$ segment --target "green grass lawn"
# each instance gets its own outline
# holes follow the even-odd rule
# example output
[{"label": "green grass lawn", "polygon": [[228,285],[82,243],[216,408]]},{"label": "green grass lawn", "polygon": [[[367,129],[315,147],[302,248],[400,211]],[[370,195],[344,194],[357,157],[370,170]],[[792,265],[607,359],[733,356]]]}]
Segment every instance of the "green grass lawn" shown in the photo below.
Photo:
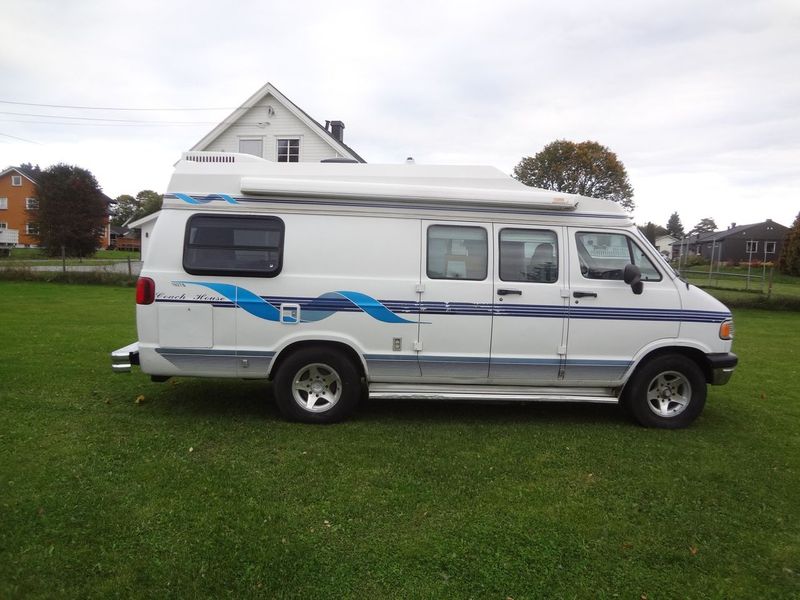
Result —
[{"label": "green grass lawn", "polygon": [[0,598],[104,597],[489,598],[798,598],[800,587],[800,314],[736,310],[738,369],[730,385],[711,389],[706,411],[690,429],[675,431],[640,429],[610,406],[508,405],[385,402],[364,404],[354,420],[328,428],[282,422],[265,383],[230,380],[183,380],[153,385],[143,374],[112,375],[107,353],[135,339],[132,289],[0,281],[2,340],[0,363]]}]

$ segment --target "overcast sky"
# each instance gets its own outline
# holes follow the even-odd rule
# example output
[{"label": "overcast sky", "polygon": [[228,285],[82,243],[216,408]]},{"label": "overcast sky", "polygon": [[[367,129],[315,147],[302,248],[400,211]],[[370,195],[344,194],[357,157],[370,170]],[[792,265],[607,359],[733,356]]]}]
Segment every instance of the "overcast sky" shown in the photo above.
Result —
[{"label": "overcast sky", "polygon": [[[686,229],[709,216],[721,227],[772,219],[789,226],[800,209],[800,0],[532,1],[457,2],[244,1],[99,1],[3,0],[0,35],[0,168],[25,162],[76,164],[92,171],[108,196],[165,189],[174,161],[268,80],[318,121],[338,119],[346,122],[345,141],[370,163],[397,163],[412,155],[418,163],[491,164],[509,174],[523,156],[532,156],[554,139],[595,140],[613,150],[624,163],[635,191],[635,220],[663,224],[677,210]],[[106,111],[27,106],[8,102],[126,108],[222,108],[196,111]],[[89,121],[86,117],[140,122]]]}]

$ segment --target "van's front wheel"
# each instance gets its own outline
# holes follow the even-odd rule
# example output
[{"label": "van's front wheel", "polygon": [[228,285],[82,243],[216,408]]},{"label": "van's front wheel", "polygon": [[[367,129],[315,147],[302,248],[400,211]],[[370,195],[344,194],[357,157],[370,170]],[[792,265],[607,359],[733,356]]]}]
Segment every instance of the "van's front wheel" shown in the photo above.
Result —
[{"label": "van's front wheel", "polygon": [[642,426],[674,429],[685,427],[692,423],[703,410],[706,398],[706,383],[704,375],[698,365],[687,357],[675,354],[656,357],[640,367],[631,380],[625,390],[623,400],[628,410]]},{"label": "van's front wheel", "polygon": [[309,348],[297,351],[287,358],[280,366],[274,379],[276,402],[283,415],[289,419],[309,423],[332,423],[344,419],[355,409],[360,397],[360,376],[353,363],[334,350],[322,349],[318,350]]}]

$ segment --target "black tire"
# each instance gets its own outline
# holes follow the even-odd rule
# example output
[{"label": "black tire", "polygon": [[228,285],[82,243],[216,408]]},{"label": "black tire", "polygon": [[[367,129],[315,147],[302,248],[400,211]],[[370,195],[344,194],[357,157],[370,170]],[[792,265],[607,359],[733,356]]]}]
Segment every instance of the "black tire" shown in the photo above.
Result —
[{"label": "black tire", "polygon": [[683,428],[689,425],[699,416],[705,405],[707,389],[705,376],[699,366],[689,358],[676,354],[670,354],[655,357],[639,367],[625,388],[622,400],[627,410],[641,426],[671,429]]},{"label": "black tire", "polygon": [[279,367],[273,382],[276,404],[283,415],[290,420],[308,423],[323,424],[338,422],[350,415],[357,406],[361,396],[361,378],[358,370],[351,360],[336,350],[324,348],[319,349],[307,348],[296,351],[286,358]]}]

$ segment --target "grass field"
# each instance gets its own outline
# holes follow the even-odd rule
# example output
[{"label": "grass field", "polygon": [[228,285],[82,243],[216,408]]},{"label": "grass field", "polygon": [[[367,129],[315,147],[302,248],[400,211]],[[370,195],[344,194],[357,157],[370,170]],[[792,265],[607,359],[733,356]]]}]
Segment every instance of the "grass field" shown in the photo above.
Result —
[{"label": "grass field", "polygon": [[2,340],[0,361],[0,598],[104,597],[485,598],[798,598],[800,587],[800,314],[788,312],[736,311],[738,370],[729,386],[711,389],[706,411],[689,430],[646,430],[632,424],[613,406],[423,404],[394,402],[365,404],[353,421],[329,427],[295,425],[280,420],[265,383],[228,380],[184,380],[154,385],[142,374],[113,375],[107,353],[135,339],[132,289],[0,281]]}]

